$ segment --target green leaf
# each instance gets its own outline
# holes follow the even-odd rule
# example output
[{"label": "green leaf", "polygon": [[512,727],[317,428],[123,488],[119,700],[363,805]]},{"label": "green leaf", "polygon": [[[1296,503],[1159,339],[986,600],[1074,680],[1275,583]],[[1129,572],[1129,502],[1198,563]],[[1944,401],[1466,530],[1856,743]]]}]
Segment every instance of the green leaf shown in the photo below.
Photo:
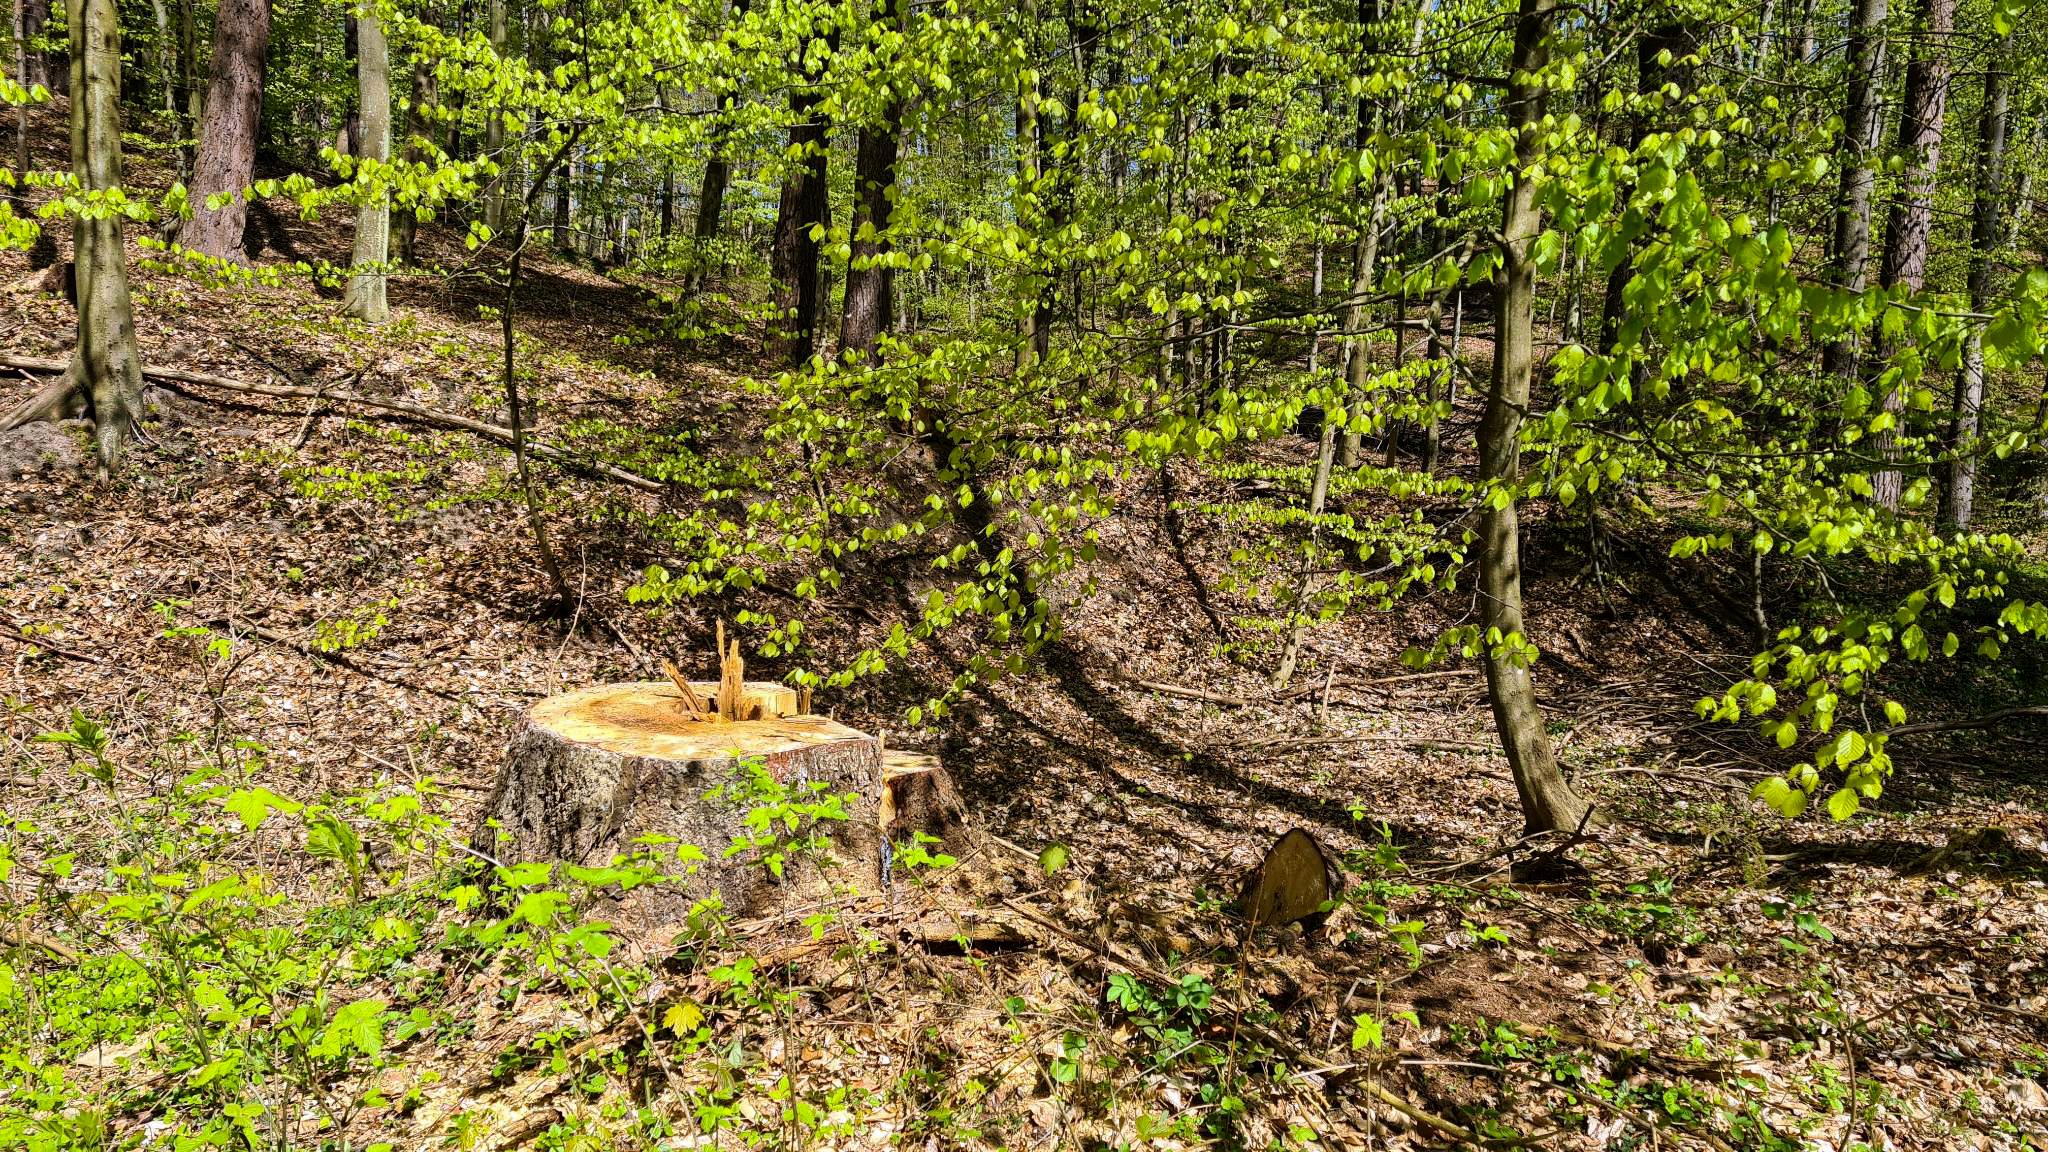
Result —
[{"label": "green leaf", "polygon": [[1045,875],[1051,876],[1068,866],[1070,855],[1069,849],[1064,844],[1055,842],[1049,845],[1040,853],[1038,862]]},{"label": "green leaf", "polygon": [[1855,814],[1860,806],[1860,798],[1855,790],[1848,788],[1843,788],[1833,793],[1828,802],[1828,811],[1832,818],[1838,821],[1845,821]]}]

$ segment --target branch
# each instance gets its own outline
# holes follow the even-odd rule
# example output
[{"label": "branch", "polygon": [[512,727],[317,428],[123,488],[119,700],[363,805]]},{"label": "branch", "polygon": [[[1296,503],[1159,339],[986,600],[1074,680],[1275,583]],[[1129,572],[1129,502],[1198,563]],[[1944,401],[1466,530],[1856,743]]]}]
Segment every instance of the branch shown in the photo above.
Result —
[{"label": "branch", "polygon": [[1988,728],[2001,721],[2019,716],[2048,716],[2048,705],[2031,705],[2004,709],[1973,718],[1947,721],[1931,721],[1902,725],[1884,730],[1882,734],[1888,737],[1943,731],[1974,730]]},{"label": "branch", "polygon": [[[358,395],[325,388],[251,383],[213,375],[166,368],[145,367],[145,377],[191,394],[177,385],[195,385],[269,397],[300,398],[354,405],[399,414],[426,424],[462,430],[508,445],[512,444],[513,430],[406,401]],[[666,483],[609,465],[580,460],[571,453],[547,445],[529,444],[528,451],[568,468],[583,471],[648,492],[666,492]],[[0,365],[35,372],[63,372],[67,366],[63,362],[0,354]]]}]

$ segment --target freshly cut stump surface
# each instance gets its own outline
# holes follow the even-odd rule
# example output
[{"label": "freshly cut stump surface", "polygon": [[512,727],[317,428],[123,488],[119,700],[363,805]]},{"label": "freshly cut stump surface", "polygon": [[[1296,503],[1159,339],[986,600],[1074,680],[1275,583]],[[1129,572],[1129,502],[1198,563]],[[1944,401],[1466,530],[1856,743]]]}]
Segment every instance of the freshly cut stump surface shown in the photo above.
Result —
[{"label": "freshly cut stump surface", "polygon": [[[686,888],[692,898],[718,893],[735,913],[750,911],[777,894],[765,871],[742,856],[727,860],[725,850],[742,831],[749,803],[725,794],[746,780],[741,761],[755,759],[799,801],[808,801],[810,783],[825,784],[831,793],[853,793],[845,822],[826,822],[839,859],[853,868],[844,879],[870,888],[879,868],[876,806],[881,790],[881,748],[876,738],[818,715],[778,715],[781,685],[749,682],[748,696],[762,700],[771,719],[718,723],[690,719],[673,684],[665,682],[634,682],[590,687],[535,703],[511,745],[472,843],[499,862],[559,861],[598,866],[634,851],[636,838],[656,833],[702,849],[706,858]],[[668,911],[687,910],[689,898],[672,891]]]}]

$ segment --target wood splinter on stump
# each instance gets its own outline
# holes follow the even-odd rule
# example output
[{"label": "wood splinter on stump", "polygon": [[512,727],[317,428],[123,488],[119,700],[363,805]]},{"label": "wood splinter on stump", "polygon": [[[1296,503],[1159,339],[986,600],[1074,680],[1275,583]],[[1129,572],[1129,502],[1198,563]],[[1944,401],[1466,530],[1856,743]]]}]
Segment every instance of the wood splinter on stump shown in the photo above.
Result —
[{"label": "wood splinter on stump", "polygon": [[[797,694],[783,685],[759,682],[721,683],[634,682],[590,687],[537,702],[512,742],[473,842],[477,850],[501,862],[558,861],[597,866],[634,851],[636,838],[655,833],[703,849],[706,859],[689,882],[648,892],[641,911],[654,918],[686,912],[691,898],[717,892],[734,912],[748,912],[776,889],[765,870],[740,857],[725,859],[725,850],[742,831],[748,803],[722,794],[746,779],[741,760],[753,758],[794,793],[810,782],[853,796],[845,822],[826,822],[838,856],[872,878],[880,858],[876,811],[882,787],[881,745],[877,738],[822,717],[797,714]],[[714,724],[691,720],[683,692],[746,701],[760,719]]]}]

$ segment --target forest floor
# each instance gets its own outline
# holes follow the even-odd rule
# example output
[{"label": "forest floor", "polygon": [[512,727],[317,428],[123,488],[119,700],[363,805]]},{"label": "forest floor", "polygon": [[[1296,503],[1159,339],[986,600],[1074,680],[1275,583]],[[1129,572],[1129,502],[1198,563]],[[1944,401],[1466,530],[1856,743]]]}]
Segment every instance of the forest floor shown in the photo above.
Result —
[{"label": "forest floor", "polygon": [[[1897,786],[1847,824],[1759,816],[1746,786],[1792,760],[1745,729],[1703,724],[1692,705],[1739,674],[1755,632],[1745,574],[1669,559],[1657,522],[1624,525],[1595,571],[1578,526],[1538,513],[1528,575],[1542,699],[1568,771],[1611,813],[1526,882],[1547,845],[1527,845],[1480,681],[1469,667],[1413,674],[1397,658],[1463,614],[1443,595],[1313,628],[1291,693],[1273,691],[1270,652],[1245,647],[1259,604],[1220,590],[1235,528],[1192,511],[1170,517],[1155,475],[1129,479],[1061,641],[930,728],[905,729],[901,713],[947,683],[972,646],[942,637],[881,675],[819,701],[840,719],[941,758],[997,847],[944,879],[849,909],[843,923],[887,944],[877,955],[817,942],[794,914],[750,923],[695,969],[647,941],[623,941],[646,1013],[691,1005],[661,1025],[601,1013],[590,989],[463,950],[462,912],[441,902],[416,910],[417,942],[354,965],[353,994],[424,1012],[416,1027],[317,1083],[349,1099],[313,1125],[349,1147],[677,1147],[739,1143],[1043,1147],[1518,1144],[1594,1148],[2040,1148],[2048,1125],[2048,786],[2024,727],[1899,741]],[[197,1077],[142,1076],[164,1034],[146,986],[113,1003],[124,938],[81,932],[78,893],[111,890],[113,870],[68,872],[51,846],[87,856],[125,807],[169,800],[206,763],[295,801],[409,791],[466,838],[522,710],[563,688],[650,675],[654,658],[706,652],[712,619],[744,607],[790,610],[774,589],[654,614],[625,599],[647,564],[675,562],[648,515],[665,499],[546,467],[556,543],[578,598],[572,620],[551,616],[504,449],[475,437],[339,404],[270,399],[189,384],[152,390],[161,417],[109,484],[90,477],[79,429],[36,427],[0,437],[0,603],[6,972],[38,990],[36,1027],[6,1044],[100,1107],[115,1138],[156,1133]],[[367,331],[310,284],[218,286],[151,269],[134,249],[137,327],[150,366],[396,398],[501,424],[497,331],[474,280],[423,274],[394,282],[395,322]],[[646,296],[570,261],[541,258],[520,321],[543,441],[571,443],[579,416],[742,442],[756,356],[743,340],[712,351],[652,337]],[[1353,900],[1319,926],[1240,941],[1216,909],[1278,834],[1297,826],[1342,856]],[[840,657],[879,640],[922,599],[926,576],[906,566],[826,602],[814,642]],[[72,339],[69,305],[36,287],[21,253],[0,253],[0,352],[61,360]],[[1036,947],[924,948],[891,934],[919,902],[1011,908]],[[274,205],[261,262],[346,258],[344,226]],[[290,900],[259,915],[303,934],[292,909],[331,897],[335,875],[257,844],[250,858]],[[38,742],[78,714],[106,727],[110,783],[62,770],[80,747]],[[1960,681],[1922,684],[1929,716],[1989,711],[2000,690]],[[0,1117],[54,1116],[18,1078],[0,1097]],[[786,997],[737,998],[736,956]],[[1229,483],[1176,468],[1185,509]],[[1072,866],[1048,878],[1030,855],[1058,842]],[[471,257],[432,229],[433,256],[452,268]],[[21,371],[0,387],[0,407],[34,387]],[[1289,439],[1258,451],[1306,458],[1313,444]]]}]

